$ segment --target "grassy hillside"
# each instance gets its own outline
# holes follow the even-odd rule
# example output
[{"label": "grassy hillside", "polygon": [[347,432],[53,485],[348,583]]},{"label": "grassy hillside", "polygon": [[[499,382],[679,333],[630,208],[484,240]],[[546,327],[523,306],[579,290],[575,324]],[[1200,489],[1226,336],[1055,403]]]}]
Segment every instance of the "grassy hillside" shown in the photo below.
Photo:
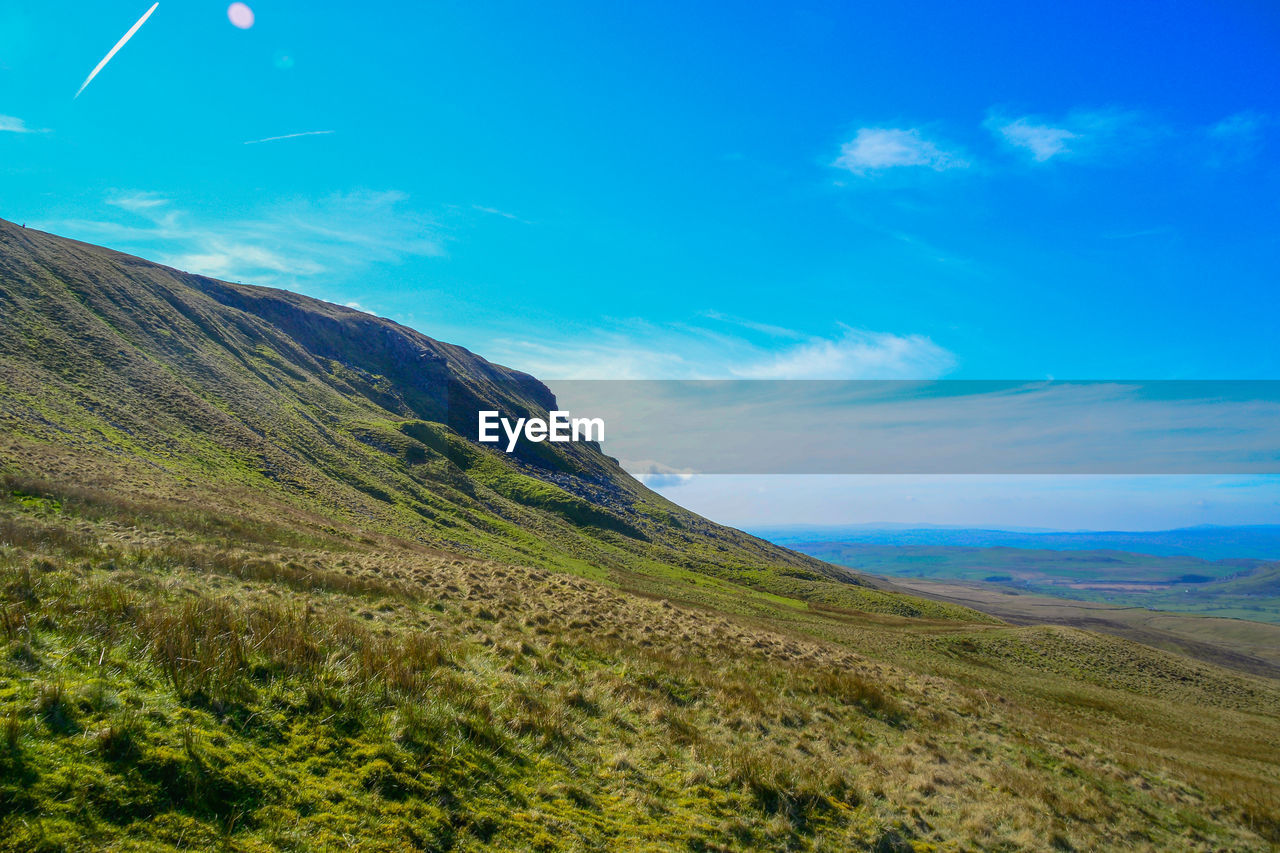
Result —
[{"label": "grassy hillside", "polygon": [[114,494],[141,494],[177,506],[198,505],[314,533],[342,532],[354,538],[387,535],[435,545],[460,553],[539,565],[602,578],[611,570],[704,575],[711,582],[747,583],[767,593],[814,595],[869,607],[882,597],[892,611],[904,607],[894,597],[843,589],[858,583],[846,572],[696,516],[643,487],[594,446],[523,443],[520,457],[462,439],[474,433],[477,409],[494,406],[510,416],[547,413],[555,398],[537,380],[380,318],[287,292],[224,283],[0,222],[0,462],[8,472],[37,482],[47,479]]},{"label": "grassy hillside", "polygon": [[537,381],[383,320],[277,291],[227,285],[3,224],[0,239],[0,850],[558,850],[1267,850],[1280,841],[1280,684],[1071,627],[1015,627],[965,607],[875,588],[823,563],[705,521],[644,489],[594,447],[558,448],[515,460],[463,438],[477,405],[541,412],[553,403]]},{"label": "grassy hillside", "polygon": [[612,584],[540,568],[460,557],[404,541],[311,540],[219,515],[168,516],[152,507],[10,491],[0,508],[0,720],[0,849],[330,849],[354,842],[362,849],[822,849],[917,850],[1140,849],[1265,850],[1280,836],[1280,690],[1274,681],[1250,678],[1135,644],[1078,631],[889,616],[646,575],[616,575]]}]

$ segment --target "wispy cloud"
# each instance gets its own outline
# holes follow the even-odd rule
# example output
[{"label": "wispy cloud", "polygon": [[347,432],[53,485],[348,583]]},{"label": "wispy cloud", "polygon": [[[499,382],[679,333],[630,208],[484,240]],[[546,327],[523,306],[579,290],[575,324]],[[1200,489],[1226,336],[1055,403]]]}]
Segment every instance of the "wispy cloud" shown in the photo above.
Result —
[{"label": "wispy cloud", "polygon": [[1029,151],[1037,162],[1043,162],[1068,151],[1070,142],[1078,138],[1078,134],[1063,127],[1055,127],[1045,124],[1034,123],[1024,116],[1005,123],[998,123],[992,128],[1009,144]]},{"label": "wispy cloud", "polygon": [[169,204],[169,199],[157,193],[151,192],[131,192],[112,197],[107,199],[106,203],[133,212],[146,211],[165,206]]},{"label": "wispy cloud", "polygon": [[83,91],[110,61],[123,46],[133,37],[148,19],[156,10],[159,5],[156,1],[133,26],[129,29],[92,70],[77,91],[73,99],[78,98]]},{"label": "wispy cloud", "polygon": [[475,211],[496,216],[525,224],[530,224],[525,220],[514,214],[492,207],[476,204],[470,205]]},{"label": "wispy cloud", "polygon": [[1212,146],[1208,164],[1217,167],[1239,165],[1255,159],[1262,150],[1266,129],[1275,122],[1270,116],[1254,111],[1243,111],[1227,117],[1209,127],[1206,134]]},{"label": "wispy cloud", "polygon": [[1118,109],[1074,110],[1056,119],[1033,115],[1012,115],[993,107],[983,124],[997,139],[1012,147],[1028,153],[1035,162],[1045,162],[1058,158],[1115,154],[1146,144],[1154,138],[1166,135],[1166,130],[1157,122],[1136,112]]},{"label": "wispy cloud", "polygon": [[763,379],[800,379],[933,378],[949,372],[957,364],[954,355],[925,336],[916,334],[900,335],[845,327],[839,337],[828,339],[816,338],[786,349],[771,357],[765,357],[739,367],[735,372],[739,377]]},{"label": "wispy cloud", "polygon": [[779,339],[805,339],[805,334],[774,324],[765,323],[712,310],[704,312],[703,316],[708,319],[736,326],[746,330],[762,334]]},{"label": "wispy cloud", "polygon": [[1244,111],[1227,117],[1211,126],[1208,131],[1210,136],[1217,139],[1233,140],[1242,139],[1255,139],[1260,135],[1262,127],[1267,123],[1267,117],[1259,113],[1251,111]]},{"label": "wispy cloud", "polygon": [[8,132],[25,134],[28,133],[43,133],[48,131],[41,129],[31,128],[27,126],[24,120],[16,117],[4,115],[0,115],[0,132]]},{"label": "wispy cloud", "polygon": [[840,155],[833,165],[858,175],[862,175],[900,167],[924,167],[937,171],[967,167],[970,163],[958,154],[944,149],[937,143],[924,137],[918,129],[864,127],[859,129],[853,139],[843,144]]},{"label": "wispy cloud", "polygon": [[676,469],[662,463],[651,460],[619,460],[623,468],[647,486],[654,489],[671,488],[685,485],[692,481],[695,474],[686,470]]},{"label": "wispy cloud", "polygon": [[282,277],[288,278],[313,276],[325,272],[329,267],[308,257],[287,254],[245,241],[207,234],[202,240],[201,248],[195,251],[160,257],[167,265],[216,278],[279,283]]},{"label": "wispy cloud", "polygon": [[710,315],[711,324],[657,324],[635,320],[559,340],[506,338],[491,342],[486,351],[497,360],[547,379],[708,379],[731,378],[756,379],[915,379],[936,378],[952,371],[958,362],[953,354],[924,335],[869,331],[841,325],[833,336],[818,336],[779,327],[730,319],[720,324]]},{"label": "wispy cloud", "polygon": [[106,200],[107,206],[127,212],[125,219],[68,220],[46,224],[52,230],[134,252],[177,268],[209,276],[286,287],[305,277],[353,270],[374,262],[395,263],[409,256],[443,256],[444,239],[433,220],[406,207],[407,196],[397,191],[373,192],[365,191],[333,195],[317,200],[296,199],[267,206],[248,218],[211,222],[198,213],[180,207],[163,194],[152,192],[119,192]]},{"label": "wispy cloud", "polygon": [[317,130],[287,134],[246,141],[242,144],[248,145],[265,143],[311,136],[328,135],[335,133],[333,130]]}]

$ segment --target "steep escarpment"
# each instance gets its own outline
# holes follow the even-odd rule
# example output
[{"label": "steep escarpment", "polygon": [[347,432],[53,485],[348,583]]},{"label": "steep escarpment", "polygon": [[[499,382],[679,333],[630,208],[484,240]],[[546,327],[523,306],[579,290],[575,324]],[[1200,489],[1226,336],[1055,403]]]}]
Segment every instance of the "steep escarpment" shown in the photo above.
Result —
[{"label": "steep escarpment", "polygon": [[687,573],[801,599],[817,597],[850,606],[937,613],[940,606],[866,590],[850,573],[698,517],[645,488],[593,443],[524,443],[511,455],[473,441],[477,410],[495,408],[512,417],[543,416],[556,405],[550,390],[534,378],[382,318],[290,292],[224,282],[179,271],[109,250],[0,222],[0,414],[4,428],[3,460],[9,473],[34,480],[73,477],[79,486],[142,497],[187,500],[270,519],[282,517],[356,537],[385,534],[462,553],[604,576],[611,572],[679,575]]}]

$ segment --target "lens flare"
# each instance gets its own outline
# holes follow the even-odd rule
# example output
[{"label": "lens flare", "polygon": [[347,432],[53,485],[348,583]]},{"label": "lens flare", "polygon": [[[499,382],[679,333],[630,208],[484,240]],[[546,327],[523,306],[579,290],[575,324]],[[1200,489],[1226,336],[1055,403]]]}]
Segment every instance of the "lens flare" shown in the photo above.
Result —
[{"label": "lens flare", "polygon": [[255,16],[251,8],[243,2],[234,2],[227,8],[227,16],[231,23],[238,28],[247,30],[253,26],[255,20]]}]

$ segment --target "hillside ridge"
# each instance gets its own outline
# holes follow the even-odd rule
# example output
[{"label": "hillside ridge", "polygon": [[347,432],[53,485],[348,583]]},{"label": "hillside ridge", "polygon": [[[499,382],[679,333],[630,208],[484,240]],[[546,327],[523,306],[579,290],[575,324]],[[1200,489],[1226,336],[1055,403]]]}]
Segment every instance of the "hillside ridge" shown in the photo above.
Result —
[{"label": "hillside ridge", "polygon": [[76,469],[80,485],[180,501],[192,482],[200,484],[201,498],[236,513],[252,512],[261,500],[264,517],[331,516],[353,535],[383,534],[477,556],[550,566],[599,576],[601,571],[691,573],[796,599],[904,613],[973,614],[902,595],[874,592],[875,582],[698,516],[647,489],[592,443],[522,445],[510,455],[472,441],[478,408],[496,408],[512,416],[545,415],[556,403],[550,390],[535,378],[385,319],[288,291],[219,281],[0,221],[0,375],[9,390],[0,400],[8,472],[39,481],[46,473],[24,463],[35,454],[51,472]]}]

